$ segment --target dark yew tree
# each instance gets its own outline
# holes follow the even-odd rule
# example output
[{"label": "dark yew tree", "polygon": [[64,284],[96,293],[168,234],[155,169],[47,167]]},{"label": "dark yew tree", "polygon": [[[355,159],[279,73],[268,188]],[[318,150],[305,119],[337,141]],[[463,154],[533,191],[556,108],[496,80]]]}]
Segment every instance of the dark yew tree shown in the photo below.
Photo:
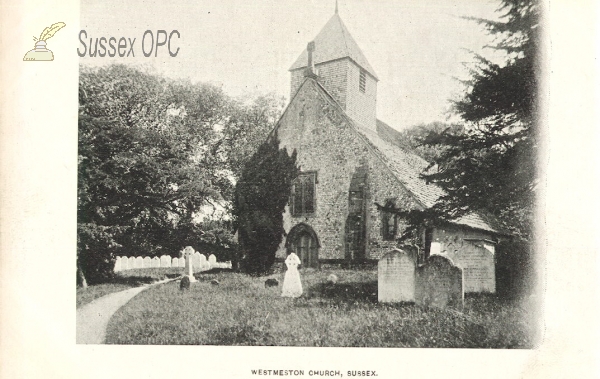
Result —
[{"label": "dark yew tree", "polygon": [[506,52],[506,62],[498,64],[476,55],[477,63],[471,70],[471,79],[465,82],[467,89],[463,97],[454,103],[454,109],[465,122],[465,128],[458,132],[448,129],[443,131],[433,130],[421,139],[424,144],[436,148],[440,152],[430,170],[423,176],[429,181],[444,187],[447,195],[440,199],[435,209],[449,218],[455,218],[470,212],[490,214],[501,223],[500,227],[525,241],[531,238],[537,174],[538,123],[539,119],[538,103],[540,8],[535,0],[502,0],[498,11],[502,13],[499,21],[471,19],[483,25],[494,39],[494,44],[488,47]]},{"label": "dark yew tree", "polygon": [[283,218],[285,207],[289,200],[293,180],[297,177],[299,170],[296,164],[296,154],[295,150],[290,156],[285,149],[279,149],[279,141],[276,135],[272,135],[262,144],[245,165],[235,189],[234,213],[236,217],[238,240],[241,255],[240,260],[243,271],[255,275],[266,274],[275,262],[275,255],[284,235]]}]

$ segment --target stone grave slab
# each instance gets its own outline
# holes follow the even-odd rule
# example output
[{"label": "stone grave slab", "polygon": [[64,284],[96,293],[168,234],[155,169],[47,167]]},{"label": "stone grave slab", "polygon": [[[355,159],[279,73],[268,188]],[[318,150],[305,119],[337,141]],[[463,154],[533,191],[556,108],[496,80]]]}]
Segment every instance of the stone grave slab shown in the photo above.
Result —
[{"label": "stone grave slab", "polygon": [[394,249],[383,256],[378,263],[378,301],[387,303],[402,302],[411,302],[415,301],[415,282],[416,256],[411,252],[398,249]]},{"label": "stone grave slab", "polygon": [[170,268],[172,265],[172,261],[171,257],[167,255],[164,255],[160,257],[160,267],[165,268],[165,267]]},{"label": "stone grave slab", "polygon": [[453,264],[451,260],[441,255],[434,255],[429,257],[425,265],[416,269],[415,302],[420,305],[442,308],[450,307],[461,308],[464,303],[463,280],[463,274],[461,269]]},{"label": "stone grave slab", "polygon": [[152,266],[152,259],[149,257],[144,257],[143,260],[143,267],[146,268],[151,268]]},{"label": "stone grave slab", "polygon": [[139,256],[135,258],[134,264],[134,268],[142,268],[143,266],[143,258]]},{"label": "stone grave slab", "polygon": [[114,268],[114,272],[117,272],[122,270],[121,265],[121,257],[116,257],[115,266]]},{"label": "stone grave slab", "polygon": [[172,257],[171,263],[171,267],[179,267],[179,258],[175,257],[173,259]]},{"label": "stone grave slab", "polygon": [[201,266],[200,253],[196,251],[193,255],[192,258],[192,262],[194,270],[200,270],[201,268]]},{"label": "stone grave slab", "polygon": [[152,260],[151,267],[155,268],[159,268],[161,267],[161,263],[160,258],[156,257],[153,257]]}]

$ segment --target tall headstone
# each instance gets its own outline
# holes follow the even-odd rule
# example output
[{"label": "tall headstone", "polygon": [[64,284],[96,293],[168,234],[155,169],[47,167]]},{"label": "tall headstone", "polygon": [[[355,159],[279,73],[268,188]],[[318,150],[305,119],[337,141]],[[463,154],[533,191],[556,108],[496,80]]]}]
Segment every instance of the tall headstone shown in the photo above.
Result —
[{"label": "tall headstone", "polygon": [[179,258],[178,265],[179,267],[184,268],[185,268],[185,259],[182,257],[183,258]]},{"label": "tall headstone", "polygon": [[152,260],[151,258],[146,256],[143,260],[143,267],[146,268],[151,268],[152,266]]},{"label": "tall headstone", "polygon": [[434,255],[429,257],[425,265],[417,268],[416,273],[415,302],[420,305],[442,308],[451,307],[461,308],[464,303],[463,280],[462,270],[451,262],[451,260],[441,255]]},{"label": "tall headstone", "polygon": [[448,255],[463,271],[465,293],[496,293],[495,267],[494,252],[493,246],[488,246],[482,241],[466,241],[460,249],[449,254]]},{"label": "tall headstone", "polygon": [[135,258],[134,264],[134,268],[142,268],[143,266],[143,258],[139,256]]},{"label": "tall headstone", "polygon": [[193,256],[195,252],[193,248],[191,246],[187,246],[184,250],[183,253],[185,261],[185,273],[189,278],[190,282],[196,282],[196,280],[193,274],[194,274],[193,260]]},{"label": "tall headstone", "polygon": [[129,265],[129,261],[128,257],[123,256],[122,258],[121,256],[121,266],[122,270],[128,270],[130,268]]},{"label": "tall headstone", "polygon": [[207,260],[206,256],[204,254],[200,254],[200,265],[202,270],[206,270],[210,268],[208,263]]},{"label": "tall headstone", "polygon": [[165,268],[170,268],[172,265],[172,261],[171,257],[167,255],[163,255],[160,259],[160,267]]},{"label": "tall headstone", "polygon": [[171,267],[179,267],[179,258],[175,257],[173,259],[172,257],[171,263]]},{"label": "tall headstone", "polygon": [[129,267],[130,269],[134,269],[135,267],[135,256],[134,258],[133,256],[128,258],[129,263]]},{"label": "tall headstone", "polygon": [[159,268],[161,267],[161,263],[160,258],[155,256],[152,259],[151,267],[155,268]]},{"label": "tall headstone", "polygon": [[390,303],[399,302],[411,302],[415,301],[415,282],[416,256],[411,252],[405,251],[398,249],[394,249],[383,256],[378,263],[378,301]]},{"label": "tall headstone", "polygon": [[200,253],[196,251],[192,256],[192,262],[193,268],[195,271],[199,271],[201,270],[200,261]]},{"label": "tall headstone", "polygon": [[217,260],[215,255],[213,254],[211,254],[208,258],[208,262],[211,268],[216,267],[216,264]]},{"label": "tall headstone", "polygon": [[114,268],[114,272],[118,272],[122,270],[121,265],[121,257],[116,257],[115,266]]}]

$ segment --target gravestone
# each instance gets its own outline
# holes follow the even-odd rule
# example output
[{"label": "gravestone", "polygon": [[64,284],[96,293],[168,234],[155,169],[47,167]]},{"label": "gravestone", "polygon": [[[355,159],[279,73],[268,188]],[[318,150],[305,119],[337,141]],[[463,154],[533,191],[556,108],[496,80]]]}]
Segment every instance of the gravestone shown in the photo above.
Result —
[{"label": "gravestone", "polygon": [[135,258],[134,264],[134,268],[142,268],[143,266],[143,258],[139,256]]},{"label": "gravestone", "polygon": [[184,257],[185,273],[189,278],[190,282],[196,282],[196,280],[193,274],[194,273],[193,260],[193,256],[195,252],[193,248],[190,246],[188,246],[184,249],[183,253]]},{"label": "gravestone", "polygon": [[210,268],[208,264],[206,256],[204,254],[200,254],[200,266],[202,270],[207,270]]},{"label": "gravestone", "polygon": [[415,301],[415,282],[416,256],[411,252],[405,251],[398,249],[394,249],[383,256],[378,263],[378,301],[387,303],[402,302],[411,302]]},{"label": "gravestone", "polygon": [[152,260],[151,267],[154,268],[159,268],[161,267],[161,263],[159,258],[157,257],[153,257]]},{"label": "gravestone", "polygon": [[184,258],[180,258],[178,264],[180,268],[185,268],[185,260]]},{"label": "gravestone", "polygon": [[213,254],[211,254],[208,258],[208,263],[209,263],[211,268],[216,267],[217,260],[215,255]]},{"label": "gravestone", "polygon": [[131,267],[129,267],[129,262],[128,257],[123,256],[122,258],[121,256],[121,269],[123,270],[127,270]]},{"label": "gravestone", "polygon": [[194,270],[199,271],[201,270],[200,257],[201,254],[200,253],[196,251],[193,255],[192,257],[192,261]]},{"label": "gravestone", "polygon": [[128,258],[129,263],[129,267],[130,269],[134,269],[135,267],[135,256],[134,258],[133,256]]},{"label": "gravestone", "polygon": [[152,266],[152,259],[149,257],[144,257],[143,260],[143,267],[146,268],[151,268]]},{"label": "gravestone", "polygon": [[171,263],[171,267],[179,267],[179,258],[175,257],[173,259],[172,257]]},{"label": "gravestone", "polygon": [[171,257],[167,255],[164,255],[160,257],[160,267],[165,268],[169,268],[172,266],[172,262]]},{"label": "gravestone", "polygon": [[416,269],[415,302],[420,305],[427,306],[431,306],[440,308],[453,307],[459,308],[463,306],[464,299],[462,270],[453,264],[451,260],[441,255],[434,255],[429,257],[425,265]]},{"label": "gravestone", "polygon": [[114,268],[114,272],[117,272],[122,270],[121,267],[121,257],[116,257],[115,266]]},{"label": "gravestone", "polygon": [[457,266],[463,269],[464,285],[464,293],[496,293],[495,266],[493,250],[493,246],[488,247],[481,241],[468,241],[458,250],[448,255]]}]

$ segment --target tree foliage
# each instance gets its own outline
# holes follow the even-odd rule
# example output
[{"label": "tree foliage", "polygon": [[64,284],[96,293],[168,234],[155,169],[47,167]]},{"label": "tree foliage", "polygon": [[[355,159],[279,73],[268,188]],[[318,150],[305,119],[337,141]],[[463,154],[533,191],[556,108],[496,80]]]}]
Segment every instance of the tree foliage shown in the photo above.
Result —
[{"label": "tree foliage", "polygon": [[459,132],[451,129],[430,131],[421,141],[428,146],[437,148],[440,154],[432,165],[434,169],[423,175],[426,179],[441,186],[447,193],[438,203],[436,208],[443,214],[458,217],[469,212],[492,214],[505,230],[526,240],[531,237],[533,208],[537,181],[536,164],[538,141],[537,131],[538,109],[537,105],[539,32],[539,8],[535,0],[502,0],[499,10],[502,14],[499,21],[472,19],[483,25],[494,39],[494,44],[488,47],[506,52],[506,61],[501,64],[494,63],[481,56],[476,56],[477,64],[471,68],[471,79],[465,82],[466,92],[462,98],[454,102],[454,109],[465,122],[465,129]]},{"label": "tree foliage", "polygon": [[289,155],[286,149],[279,149],[279,139],[274,135],[268,138],[258,149],[249,161],[245,165],[235,191],[235,213],[237,222],[238,240],[242,255],[242,268],[249,274],[263,274],[268,272],[275,260],[275,255],[285,232],[283,225],[283,214],[290,195],[293,181],[300,171],[296,165],[296,151]]},{"label": "tree foliage", "polygon": [[[241,125],[238,119],[248,119],[263,107],[269,111],[276,107],[267,100],[251,102],[247,105],[230,98],[218,87],[206,84],[195,84],[181,80],[170,80],[120,65],[94,69],[82,67],[80,71],[79,98],[78,230],[78,266],[92,283],[109,276],[116,255],[148,255],[175,254],[184,246],[197,244],[211,235],[199,221],[198,216],[208,204],[225,206],[232,196],[234,175],[244,158],[229,159],[237,148],[251,149],[258,145],[257,140],[266,136],[273,124],[268,117],[257,117]],[[235,145],[221,142],[229,139],[236,139]]]}]

